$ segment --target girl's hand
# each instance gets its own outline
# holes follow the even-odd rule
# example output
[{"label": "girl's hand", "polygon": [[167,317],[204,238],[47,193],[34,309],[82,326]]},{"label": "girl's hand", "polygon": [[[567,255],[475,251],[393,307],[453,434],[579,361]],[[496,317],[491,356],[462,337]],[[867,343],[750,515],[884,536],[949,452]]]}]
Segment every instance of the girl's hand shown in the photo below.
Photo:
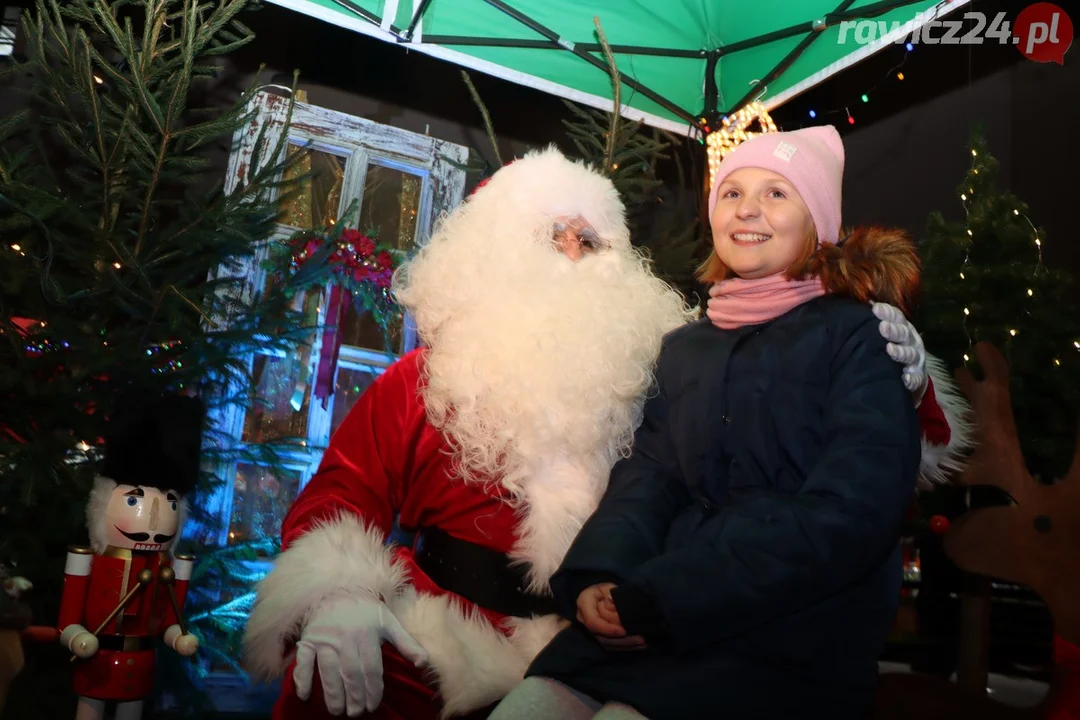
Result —
[{"label": "girl's hand", "polygon": [[612,583],[602,583],[588,588],[580,594],[577,603],[577,618],[597,639],[605,648],[617,650],[642,649],[646,647],[644,639],[639,636],[628,636],[619,618],[618,612],[610,595],[611,589],[616,586]]}]

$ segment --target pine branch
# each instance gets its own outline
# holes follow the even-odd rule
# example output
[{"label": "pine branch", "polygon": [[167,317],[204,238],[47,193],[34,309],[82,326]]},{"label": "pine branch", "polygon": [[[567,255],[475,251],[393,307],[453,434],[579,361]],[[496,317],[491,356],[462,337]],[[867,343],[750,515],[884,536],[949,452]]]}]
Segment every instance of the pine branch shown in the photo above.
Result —
[{"label": "pine branch", "polygon": [[474,102],[480,111],[484,122],[485,129],[496,159],[500,166],[504,165],[499,149],[491,118],[488,110],[471,80],[467,71],[462,70],[461,75],[467,87]]},{"label": "pine branch", "polygon": [[613,54],[604,33],[598,16],[594,16],[594,23],[609,70],[612,81],[613,95],[613,110],[610,116],[610,125],[606,135],[607,140],[604,151],[604,168],[611,168],[614,161],[621,110],[621,75],[619,71]]}]

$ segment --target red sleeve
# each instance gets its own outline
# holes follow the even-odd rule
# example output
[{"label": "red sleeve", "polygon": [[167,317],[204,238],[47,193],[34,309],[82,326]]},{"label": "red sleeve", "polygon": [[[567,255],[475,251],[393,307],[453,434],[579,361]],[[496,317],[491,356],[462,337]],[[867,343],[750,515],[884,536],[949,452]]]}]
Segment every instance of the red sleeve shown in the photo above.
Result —
[{"label": "red sleeve", "polygon": [[917,413],[923,439],[932,445],[941,446],[947,446],[951,439],[951,429],[945,414],[937,400],[932,378],[927,377],[928,385],[921,403],[918,408]]},{"label": "red sleeve", "polygon": [[410,452],[410,441],[425,424],[425,413],[419,396],[422,350],[406,354],[374,381],[356,403],[332,437],[318,471],[302,491],[287,514],[282,527],[283,549],[287,547],[319,520],[329,520],[344,511],[357,515],[370,527],[377,527],[388,534],[407,492],[406,461]]},{"label": "red sleeve", "polygon": [[89,582],[89,575],[81,575],[65,574],[63,586],[59,616],[57,627],[62,631],[71,624],[84,624],[85,605]]}]

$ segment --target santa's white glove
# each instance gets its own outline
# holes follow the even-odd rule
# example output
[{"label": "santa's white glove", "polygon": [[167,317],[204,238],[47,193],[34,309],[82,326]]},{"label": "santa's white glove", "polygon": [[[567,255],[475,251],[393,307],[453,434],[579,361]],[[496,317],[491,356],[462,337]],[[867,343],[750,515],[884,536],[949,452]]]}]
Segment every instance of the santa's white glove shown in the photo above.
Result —
[{"label": "santa's white glove", "polygon": [[302,633],[296,649],[296,661],[293,677],[298,698],[305,700],[311,696],[314,666],[318,664],[326,708],[334,716],[346,711],[349,718],[373,711],[380,705],[383,695],[382,643],[387,640],[407,659],[419,667],[427,663],[427,653],[403,628],[384,603],[372,598],[341,597],[326,601],[313,612]]},{"label": "santa's white glove", "polygon": [[920,403],[928,385],[928,376],[926,372],[926,352],[920,335],[899,309],[887,303],[872,303],[873,314],[880,320],[879,332],[888,341],[887,352],[893,360],[904,365],[903,380],[905,387],[915,395],[916,406]]}]

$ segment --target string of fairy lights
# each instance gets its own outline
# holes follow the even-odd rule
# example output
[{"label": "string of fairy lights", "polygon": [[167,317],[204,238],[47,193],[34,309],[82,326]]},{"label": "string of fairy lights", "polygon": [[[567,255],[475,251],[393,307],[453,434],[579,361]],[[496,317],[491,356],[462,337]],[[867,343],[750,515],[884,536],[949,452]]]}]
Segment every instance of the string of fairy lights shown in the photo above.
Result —
[{"label": "string of fairy lights", "polygon": [[[1046,270],[1043,253],[1041,236],[1038,229],[1029,216],[1018,208],[1013,208],[1013,216],[1022,217],[1031,229],[1032,242],[1036,250],[1037,260],[1032,273],[1032,279],[1037,278],[1040,272]],[[966,192],[961,192],[960,197],[961,203],[965,213],[965,222],[967,235],[974,239],[975,235],[970,226],[970,204],[974,201],[975,189],[969,186]],[[970,308],[964,306],[962,324],[968,344],[968,351],[963,356],[965,363],[971,360],[971,353],[974,343],[969,327],[971,316]],[[965,255],[959,273],[959,277],[962,281],[967,279],[965,272],[969,264],[971,245],[969,244],[965,250]],[[971,148],[972,166],[969,171],[975,175],[979,175],[979,168],[975,166],[978,160],[978,149]],[[1010,338],[1016,337],[1020,333],[1015,327],[1008,330]],[[1025,292],[1026,297],[1034,297],[1034,288],[1028,287]],[[1080,352],[1080,338],[1073,341],[1074,349]],[[1061,365],[1061,357],[1055,357],[1053,362],[1056,367]],[[1024,314],[1031,317],[1030,311],[1025,307]]]},{"label": "string of fairy lights", "polygon": [[[821,112],[811,107],[806,113],[810,120],[818,121],[831,115],[843,115],[845,121],[850,125],[855,125],[858,121],[850,108],[860,103],[869,104],[871,99],[886,82],[903,82],[907,79],[905,74],[902,70],[914,49],[914,45],[908,41],[905,45],[905,53],[899,62],[893,66],[875,83],[869,88],[860,93],[857,99],[842,106]],[[798,129],[805,126],[796,123],[797,126],[791,129]]]},{"label": "string of fairy lights", "polygon": [[[714,131],[708,131],[707,118],[701,118],[708,132],[704,138],[709,164],[709,185],[710,189],[720,163],[727,154],[744,141],[761,134],[777,132],[777,127],[764,104],[759,100],[754,100],[733,113],[722,118],[722,125]],[[902,70],[914,48],[912,42],[906,42],[904,57],[886,73],[882,79],[860,94],[858,100],[865,104],[869,103],[872,95],[885,83],[893,80],[903,82],[906,78]],[[842,113],[849,125],[857,124],[851,110],[852,102],[844,105],[842,111],[838,108],[821,112],[811,108],[807,113],[814,125],[822,124],[822,120],[831,115]],[[796,123],[794,127],[788,127],[792,123],[785,123],[785,128],[792,130],[807,126]],[[756,121],[758,129],[751,131]]]},{"label": "string of fairy lights", "polygon": [[[27,334],[24,344],[24,350],[31,356],[39,356],[49,353],[71,348],[71,344],[66,340],[54,342],[49,338],[34,334]],[[183,367],[183,362],[175,357],[168,357],[161,360],[157,366],[150,368],[150,373],[159,374],[173,372]],[[146,346],[145,355],[152,357],[167,351],[174,351],[181,344],[178,340],[169,342],[157,343]],[[108,347],[108,341],[102,338],[102,347]],[[40,322],[38,329],[46,327],[46,322]]]},{"label": "string of fairy lights", "polygon": [[[70,348],[70,343],[65,340],[54,342],[47,337],[35,333],[27,335],[24,341],[24,350],[31,355],[41,355],[47,353]],[[173,350],[180,344],[177,340],[147,345],[145,351],[147,356],[153,356],[168,350]],[[161,364],[151,369],[151,373],[166,373],[174,371],[183,367],[182,361],[173,357],[164,360]],[[14,242],[8,246],[11,251],[22,257],[26,257],[26,252],[20,244]],[[108,342],[104,336],[106,331],[102,330],[100,334],[103,347],[108,347]],[[40,320],[40,324],[32,327],[38,331],[46,327],[46,322]],[[123,266],[118,262],[113,262],[112,267],[118,271]]]}]

